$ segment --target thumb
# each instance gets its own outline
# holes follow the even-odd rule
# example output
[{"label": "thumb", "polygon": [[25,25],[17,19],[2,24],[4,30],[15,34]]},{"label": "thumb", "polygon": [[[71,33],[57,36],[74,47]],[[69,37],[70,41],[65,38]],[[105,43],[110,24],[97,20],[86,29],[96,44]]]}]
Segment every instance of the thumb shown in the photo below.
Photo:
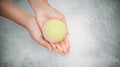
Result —
[{"label": "thumb", "polygon": [[44,25],[47,20],[48,19],[43,16],[41,16],[37,15],[36,18],[36,20],[40,28],[41,29],[42,29]]}]

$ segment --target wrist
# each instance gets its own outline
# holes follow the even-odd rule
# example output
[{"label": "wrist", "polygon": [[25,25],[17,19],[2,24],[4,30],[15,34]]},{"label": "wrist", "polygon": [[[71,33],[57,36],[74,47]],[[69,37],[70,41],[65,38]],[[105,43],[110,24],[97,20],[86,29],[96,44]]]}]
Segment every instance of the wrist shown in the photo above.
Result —
[{"label": "wrist", "polygon": [[32,30],[32,29],[36,23],[36,21],[32,16],[32,18],[28,20],[25,28],[29,31]]}]

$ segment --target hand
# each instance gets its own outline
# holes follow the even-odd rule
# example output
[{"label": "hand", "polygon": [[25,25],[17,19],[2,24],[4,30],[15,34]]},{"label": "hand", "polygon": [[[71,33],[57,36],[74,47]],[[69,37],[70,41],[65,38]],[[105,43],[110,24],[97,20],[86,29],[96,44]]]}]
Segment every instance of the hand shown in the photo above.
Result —
[{"label": "hand", "polygon": [[[62,21],[66,24],[65,21],[64,16],[56,10],[53,8],[49,6],[45,8],[45,7],[39,10],[40,9],[36,9],[40,7],[39,6],[39,5],[43,6],[45,5],[41,5],[44,3],[42,2],[44,1],[45,4],[47,1],[48,0],[44,0],[42,1],[40,0],[28,0],[32,3],[33,7],[35,7],[36,18],[34,18],[28,13],[27,12],[16,5],[8,0],[4,0],[0,2],[1,5],[0,6],[1,11],[0,12],[0,16],[6,17],[6,18],[10,19],[15,22],[26,28],[30,33],[33,39],[39,43],[43,46],[51,50],[58,52],[62,54],[67,54],[65,53],[69,52],[69,48],[70,48],[67,36],[67,34],[64,40],[58,43],[50,43],[44,39],[43,35],[42,34],[42,30],[41,32],[42,27],[47,20],[51,19],[55,18],[53,19],[58,19]],[[40,5],[39,2],[36,1],[40,1],[42,3]],[[37,3],[38,6],[36,6],[36,4]],[[33,2],[37,2],[35,3]],[[23,19],[20,19],[21,18]],[[67,28],[67,25],[66,26]]]},{"label": "hand", "polygon": [[45,47],[50,49],[51,50],[52,49],[48,42],[44,41],[42,36],[41,31],[38,24],[36,22],[35,18],[32,17],[29,13],[22,9],[18,6],[10,1],[6,0],[2,0],[4,1],[0,2],[1,5],[0,6],[1,11],[0,12],[0,16],[2,16],[10,19],[19,24],[25,28],[29,31],[33,39],[38,42],[38,43],[43,45]]},{"label": "hand", "polygon": [[35,18],[37,22],[36,25],[37,23],[39,27],[39,31],[37,32],[36,30],[37,34],[38,35],[33,34],[35,35],[32,35],[35,40],[39,43],[42,43],[40,44],[50,49],[51,47],[52,50],[61,54],[65,54],[69,52],[70,46],[67,35],[66,33],[66,37],[63,39],[64,40],[57,43],[51,43],[45,40],[42,33],[43,33],[42,30],[43,26],[47,20],[54,19],[58,19],[62,21],[64,24],[65,22],[66,27],[67,29],[67,27],[64,16],[59,12],[50,6],[47,0],[29,0],[30,5],[33,10],[35,13]]},{"label": "hand", "polygon": [[33,19],[30,19],[29,24],[27,28],[30,34],[35,41],[45,47],[49,49],[50,50],[52,50],[52,48],[48,42],[44,40],[41,30],[39,27],[38,23],[36,22],[35,18],[31,18]]},{"label": "hand", "polygon": [[[44,25],[47,20],[54,19],[58,19],[62,21],[64,24],[65,22],[66,27],[67,29],[67,27],[64,16],[59,12],[53,8],[49,6],[43,9],[38,10],[36,13],[36,19],[39,26],[40,30],[42,30]],[[65,39],[57,43],[53,43],[48,42],[44,39],[43,34],[42,36],[41,34],[42,38],[43,36],[42,41],[46,41],[47,42],[46,43],[42,43],[45,45],[50,48],[51,45],[52,50],[59,53],[64,54],[68,53],[70,48],[70,46],[67,35],[66,33],[66,37],[64,38]],[[42,31],[40,32],[42,33]],[[49,43],[49,45],[47,44]]]}]

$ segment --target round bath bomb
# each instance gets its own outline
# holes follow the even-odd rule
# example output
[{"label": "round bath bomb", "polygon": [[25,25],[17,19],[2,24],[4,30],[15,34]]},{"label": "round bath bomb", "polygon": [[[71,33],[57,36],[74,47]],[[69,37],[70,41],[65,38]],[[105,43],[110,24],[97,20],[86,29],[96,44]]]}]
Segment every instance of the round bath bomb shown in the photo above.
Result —
[{"label": "round bath bomb", "polygon": [[66,31],[67,32],[65,24],[59,20],[55,19],[50,19],[52,20],[48,20],[45,24],[43,30],[43,34],[46,40],[48,40],[50,42],[58,42],[64,39],[66,35]]}]

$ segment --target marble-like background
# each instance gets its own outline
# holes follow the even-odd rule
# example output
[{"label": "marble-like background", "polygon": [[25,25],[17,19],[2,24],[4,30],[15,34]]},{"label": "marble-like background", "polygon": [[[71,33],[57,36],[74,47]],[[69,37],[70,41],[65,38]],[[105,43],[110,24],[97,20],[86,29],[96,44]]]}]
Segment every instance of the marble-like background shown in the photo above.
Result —
[{"label": "marble-like background", "polygon": [[[51,5],[62,13],[63,13],[66,18],[67,23],[70,35],[69,34],[69,38],[71,46],[71,52],[64,56],[53,52],[52,52],[41,46],[34,41],[32,39],[29,34],[27,30],[15,23],[14,22],[2,17],[0,17],[0,67],[120,67],[120,1],[118,0],[48,0]],[[31,14],[34,15],[34,14],[27,0],[15,0],[12,2],[14,2],[27,11]]]}]

